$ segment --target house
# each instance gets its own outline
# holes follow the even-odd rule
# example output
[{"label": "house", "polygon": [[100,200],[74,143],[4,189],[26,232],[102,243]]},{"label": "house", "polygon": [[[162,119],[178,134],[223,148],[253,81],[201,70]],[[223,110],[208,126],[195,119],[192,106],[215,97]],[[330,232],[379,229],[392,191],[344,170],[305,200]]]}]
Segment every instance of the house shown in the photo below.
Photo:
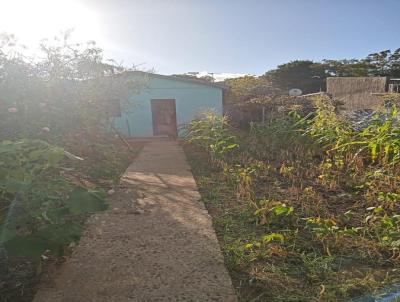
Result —
[{"label": "house", "polygon": [[122,134],[127,137],[173,136],[177,136],[180,125],[184,124],[190,121],[200,112],[207,109],[211,109],[219,114],[223,114],[224,91],[226,87],[214,83],[196,79],[174,76],[169,76],[137,71],[132,71],[119,76],[119,80],[126,81],[132,81],[139,87],[122,99],[119,100],[120,112],[113,114],[113,123],[115,128]]}]

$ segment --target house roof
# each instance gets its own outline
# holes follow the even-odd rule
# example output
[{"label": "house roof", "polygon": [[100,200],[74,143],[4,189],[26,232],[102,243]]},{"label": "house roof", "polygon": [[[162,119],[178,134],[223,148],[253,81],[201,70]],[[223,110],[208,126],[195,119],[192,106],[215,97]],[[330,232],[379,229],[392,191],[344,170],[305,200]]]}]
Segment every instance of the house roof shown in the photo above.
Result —
[{"label": "house roof", "polygon": [[124,74],[137,74],[155,78],[167,79],[177,81],[188,82],[202,85],[209,86],[225,90],[227,90],[229,87],[225,85],[215,83],[200,79],[194,78],[187,78],[178,76],[168,75],[155,74],[155,73],[140,71],[129,71]]}]

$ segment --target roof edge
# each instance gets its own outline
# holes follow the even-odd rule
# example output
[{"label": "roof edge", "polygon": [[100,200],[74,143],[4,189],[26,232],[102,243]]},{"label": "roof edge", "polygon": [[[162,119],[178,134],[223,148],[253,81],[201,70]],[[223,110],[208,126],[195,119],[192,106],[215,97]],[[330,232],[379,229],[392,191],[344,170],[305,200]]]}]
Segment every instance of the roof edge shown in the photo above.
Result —
[{"label": "roof edge", "polygon": [[141,71],[137,71],[133,70],[135,71],[127,71],[120,74],[118,75],[131,74],[141,74],[150,77],[152,77],[164,79],[187,82],[202,85],[209,86],[225,90],[228,90],[229,88],[227,85],[219,84],[202,80],[200,79],[193,79],[176,76],[170,75],[163,75],[149,72]]}]

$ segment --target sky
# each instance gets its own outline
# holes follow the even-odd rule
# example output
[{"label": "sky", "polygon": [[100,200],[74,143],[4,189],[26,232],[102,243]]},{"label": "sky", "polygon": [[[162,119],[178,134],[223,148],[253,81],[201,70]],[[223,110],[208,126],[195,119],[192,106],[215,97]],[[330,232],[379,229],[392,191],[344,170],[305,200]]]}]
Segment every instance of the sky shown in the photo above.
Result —
[{"label": "sky", "polygon": [[322,60],[327,59],[361,58],[379,50],[400,48],[400,0],[0,0],[0,32],[15,33],[20,42],[31,48],[35,47],[41,39],[52,36],[63,30],[73,28],[75,40],[95,40],[104,51],[106,58],[111,58],[128,66],[134,64],[144,69],[153,69],[160,74],[172,74],[199,71],[254,74],[259,75],[281,64],[298,59]]}]

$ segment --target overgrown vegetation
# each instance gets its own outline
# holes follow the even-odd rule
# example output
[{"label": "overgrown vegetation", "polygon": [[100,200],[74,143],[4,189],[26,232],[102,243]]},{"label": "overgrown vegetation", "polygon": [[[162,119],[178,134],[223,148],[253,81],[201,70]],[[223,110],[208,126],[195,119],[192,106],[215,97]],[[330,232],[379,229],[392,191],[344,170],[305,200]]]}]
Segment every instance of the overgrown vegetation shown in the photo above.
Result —
[{"label": "overgrown vegetation", "polygon": [[45,41],[41,46],[42,54],[36,58],[29,58],[21,52],[15,38],[9,35],[0,35],[0,301],[30,301],[44,260],[56,260],[68,253],[69,248],[78,242],[87,214],[107,209],[106,193],[118,184],[120,176],[131,160],[139,146],[129,148],[120,141],[110,129],[112,104],[139,87],[136,83],[112,80],[113,76],[122,73],[125,69],[110,62],[104,63],[101,50],[94,43],[80,44],[70,43],[69,32],[53,41]]},{"label": "overgrown vegetation", "polygon": [[[356,77],[385,76],[391,78],[398,78],[400,75],[400,48],[392,51],[386,50],[368,55],[366,58],[358,59],[330,60],[315,61],[305,60],[296,60],[277,66],[277,68],[267,71],[261,76],[254,76],[248,75],[243,77],[227,79],[223,83],[230,88],[226,94],[224,108],[225,112],[230,116],[237,126],[243,128],[247,126],[250,121],[262,121],[265,117],[263,113],[271,111],[271,107],[269,104],[271,100],[276,104],[282,95],[287,96],[290,89],[297,88],[301,89],[303,94],[316,93],[322,91],[326,91],[326,81],[327,77]],[[285,105],[286,99],[284,99],[281,105]]]},{"label": "overgrown vegetation", "polygon": [[314,110],[304,111],[297,105],[281,110],[281,114],[263,123],[252,123],[248,132],[233,128],[226,117],[220,117],[208,111],[187,126],[187,139],[189,143],[185,147],[204,200],[212,216],[225,257],[241,301],[344,301],[367,294],[378,294],[380,289],[400,282],[400,245],[399,134],[400,128],[396,106],[391,104],[361,129],[337,114],[335,104],[325,97],[313,100]]}]

